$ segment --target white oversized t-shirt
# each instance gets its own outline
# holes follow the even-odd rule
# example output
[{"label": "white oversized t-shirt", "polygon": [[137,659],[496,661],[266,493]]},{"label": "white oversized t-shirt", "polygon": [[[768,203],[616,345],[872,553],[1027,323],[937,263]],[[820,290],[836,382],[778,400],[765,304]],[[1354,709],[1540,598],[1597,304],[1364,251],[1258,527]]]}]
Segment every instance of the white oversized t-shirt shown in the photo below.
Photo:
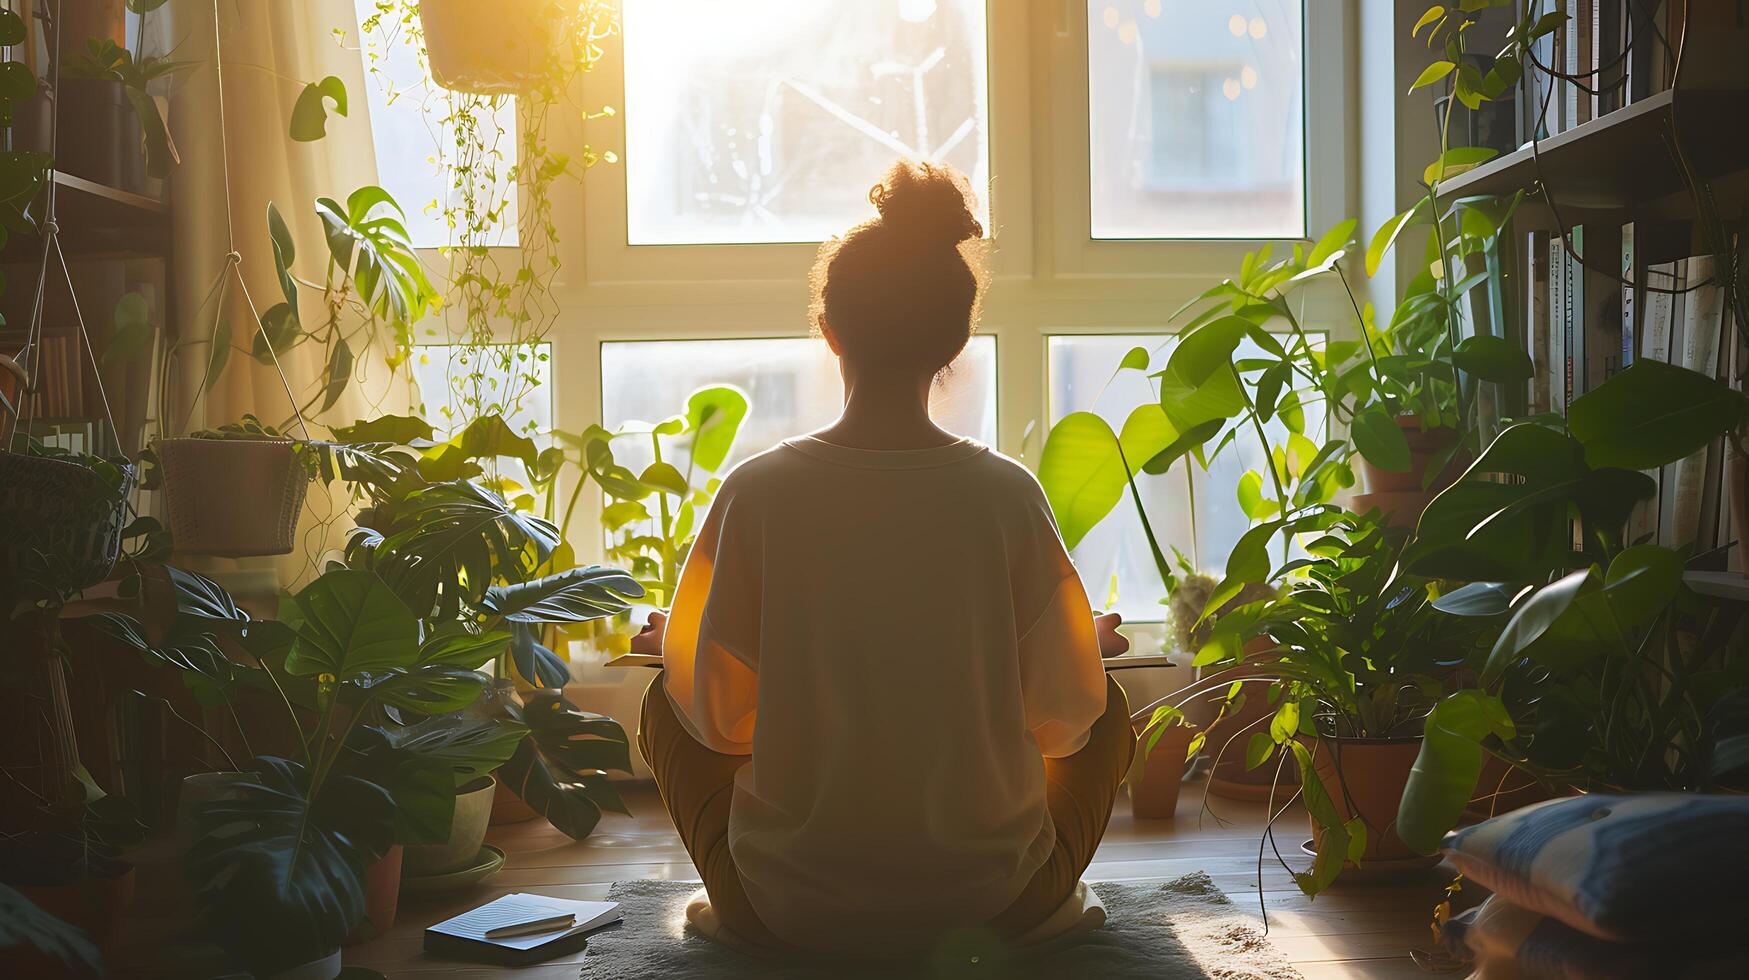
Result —
[{"label": "white oversized t-shirt", "polygon": [[664,641],[667,692],[693,737],[715,751],[752,757],[736,776],[728,842],[753,908],[774,935],[801,949],[884,952],[919,947],[952,928],[982,925],[1010,905],[1054,847],[1042,759],[1075,753],[1104,709],[1106,688],[1089,601],[1061,542],[1042,490],[1025,467],[971,440],[920,450],[862,451],[802,436],[744,462],[725,479],[683,570]]}]

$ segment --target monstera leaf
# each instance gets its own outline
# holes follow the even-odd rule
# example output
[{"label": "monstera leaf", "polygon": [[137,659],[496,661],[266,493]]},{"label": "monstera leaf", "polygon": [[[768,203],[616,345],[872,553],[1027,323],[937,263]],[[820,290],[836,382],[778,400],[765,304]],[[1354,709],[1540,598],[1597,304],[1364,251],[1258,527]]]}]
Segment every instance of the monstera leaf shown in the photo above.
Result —
[{"label": "monstera leaf", "polygon": [[507,761],[527,733],[525,726],[512,722],[448,715],[428,718],[412,726],[365,726],[355,731],[337,765],[337,770],[385,787],[395,802],[396,841],[405,844],[441,843],[449,838],[457,790],[466,783],[487,775]]},{"label": "monstera leaf", "polygon": [[361,299],[378,316],[395,323],[412,324],[437,304],[439,297],[427,277],[404,222],[404,212],[390,194],[379,186],[363,186],[349,195],[344,205],[331,198],[318,198],[316,211],[323,224],[333,266],[350,273]]},{"label": "monstera leaf", "polygon": [[0,960],[21,971],[17,976],[44,975],[75,977],[97,977],[105,975],[100,954],[90,937],[82,930],[44,911],[11,887],[0,883],[0,955]]},{"label": "monstera leaf", "polygon": [[562,541],[556,526],[542,518],[516,510],[499,495],[467,480],[432,485],[407,495],[395,511],[393,521],[378,540],[355,539],[348,556],[367,543],[372,564],[397,595],[422,616],[447,620],[456,618],[462,609],[475,607],[485,598],[489,585],[501,579],[520,579],[543,562]]},{"label": "monstera leaf", "polygon": [[285,671],[300,676],[331,674],[341,681],[354,680],[366,674],[410,667],[417,659],[419,628],[411,612],[377,575],[367,571],[341,568],[329,571],[297,593],[282,611],[282,619],[298,636],[285,662]]},{"label": "monstera leaf", "polygon": [[481,606],[482,610],[516,623],[572,623],[589,621],[619,614],[629,608],[625,598],[641,598],[646,590],[621,569],[593,565],[575,568],[530,581],[490,587]]},{"label": "monstera leaf", "polygon": [[307,798],[308,775],[303,765],[280,758],[260,757],[233,796],[196,807],[195,842],[186,861],[193,894],[212,935],[256,975],[271,975],[334,951],[365,915],[362,869],[393,844],[394,804],[388,792],[373,783],[340,773],[328,776],[315,800]]},{"label": "monstera leaf", "polygon": [[518,745],[515,753],[498,772],[499,779],[529,806],[573,839],[582,840],[597,826],[603,810],[629,813],[604,770],[629,771],[629,742],[623,727],[611,718],[580,711],[556,690],[544,690],[533,693],[523,705],[506,705],[509,716],[527,726],[532,734]]}]

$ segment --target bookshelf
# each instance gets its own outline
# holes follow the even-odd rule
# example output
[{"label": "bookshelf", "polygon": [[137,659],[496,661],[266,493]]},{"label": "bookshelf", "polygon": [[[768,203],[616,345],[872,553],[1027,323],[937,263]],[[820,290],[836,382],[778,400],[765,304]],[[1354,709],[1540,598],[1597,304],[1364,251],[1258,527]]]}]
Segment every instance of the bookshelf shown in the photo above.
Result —
[{"label": "bookshelf", "polygon": [[[163,201],[105,185],[78,176],[57,171],[52,176],[58,195],[57,206],[62,242],[69,261],[162,258],[168,253],[170,239],[170,216],[168,207]],[[37,263],[41,257],[41,237],[34,234],[11,236],[0,256],[0,263]]]},{"label": "bookshelf", "polygon": [[[1555,195],[1558,207],[1582,211],[1634,210],[1674,195],[1686,199],[1686,189],[1672,146],[1677,138],[1697,179],[1718,179],[1749,169],[1749,129],[1736,124],[1744,109],[1744,93],[1732,91],[1666,90],[1560,133],[1541,139],[1534,153],[1529,145],[1498,157],[1441,184],[1441,196],[1499,195],[1541,187]],[[1525,208],[1547,208],[1539,198],[1526,198]]]}]

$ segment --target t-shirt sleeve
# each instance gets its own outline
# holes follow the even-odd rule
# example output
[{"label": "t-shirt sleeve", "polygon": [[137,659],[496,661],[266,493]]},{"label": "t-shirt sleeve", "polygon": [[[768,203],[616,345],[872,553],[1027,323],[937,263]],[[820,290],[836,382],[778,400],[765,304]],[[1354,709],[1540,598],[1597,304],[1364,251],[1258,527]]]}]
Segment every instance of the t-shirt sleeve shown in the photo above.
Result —
[{"label": "t-shirt sleeve", "polygon": [[1086,743],[1092,725],[1105,712],[1107,687],[1090,601],[1066,551],[1041,491],[1027,512],[1020,548],[1012,549],[1011,571],[1018,622],[1020,672],[1026,724],[1045,758],[1072,755]]},{"label": "t-shirt sleeve", "polygon": [[665,688],[683,725],[697,741],[716,752],[737,755],[751,754],[756,714],[761,595],[761,552],[756,526],[726,482],[707,514],[683,568],[663,640]]}]

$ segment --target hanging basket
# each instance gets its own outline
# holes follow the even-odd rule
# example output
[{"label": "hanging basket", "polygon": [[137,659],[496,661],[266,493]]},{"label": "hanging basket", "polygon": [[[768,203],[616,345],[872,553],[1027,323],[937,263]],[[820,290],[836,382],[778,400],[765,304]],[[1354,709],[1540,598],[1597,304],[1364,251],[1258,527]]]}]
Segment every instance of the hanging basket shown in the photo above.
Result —
[{"label": "hanging basket", "polygon": [[290,439],[229,439],[171,438],[156,443],[175,552],[235,558],[291,553],[309,479]]},{"label": "hanging basket", "polygon": [[453,91],[481,95],[513,95],[537,89],[560,66],[578,59],[573,47],[581,18],[590,17],[595,0],[499,0],[490,3],[479,0],[419,0],[419,11],[429,67],[436,84]]},{"label": "hanging basket", "polygon": [[113,569],[119,556],[123,529],[128,521],[128,501],[137,473],[131,465],[117,464],[121,483],[114,487],[89,466],[67,460],[0,450],[0,551],[9,580],[34,579],[62,594],[76,592],[102,582]]}]

